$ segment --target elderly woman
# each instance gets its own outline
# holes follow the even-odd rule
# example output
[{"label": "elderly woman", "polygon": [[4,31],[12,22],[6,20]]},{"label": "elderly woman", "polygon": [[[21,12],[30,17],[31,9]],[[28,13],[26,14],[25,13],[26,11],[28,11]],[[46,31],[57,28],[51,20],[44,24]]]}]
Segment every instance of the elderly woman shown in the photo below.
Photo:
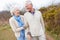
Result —
[{"label": "elderly woman", "polygon": [[24,22],[24,18],[21,14],[20,16],[20,12],[19,8],[16,7],[11,10],[11,14],[12,16],[9,20],[10,25],[13,31],[14,32],[17,39],[18,40],[25,40],[25,28],[26,26]]}]

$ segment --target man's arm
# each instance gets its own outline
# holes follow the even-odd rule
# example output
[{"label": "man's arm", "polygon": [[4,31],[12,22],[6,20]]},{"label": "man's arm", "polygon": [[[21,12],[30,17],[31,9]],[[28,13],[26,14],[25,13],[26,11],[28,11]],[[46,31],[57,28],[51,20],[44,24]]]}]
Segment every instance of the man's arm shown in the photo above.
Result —
[{"label": "man's arm", "polygon": [[44,31],[45,31],[45,27],[44,22],[42,15],[41,11],[40,13],[39,11],[40,15],[40,21],[42,25]]},{"label": "man's arm", "polygon": [[24,23],[25,23],[24,27],[25,29],[29,28],[29,25],[27,21],[26,17],[24,17]]}]

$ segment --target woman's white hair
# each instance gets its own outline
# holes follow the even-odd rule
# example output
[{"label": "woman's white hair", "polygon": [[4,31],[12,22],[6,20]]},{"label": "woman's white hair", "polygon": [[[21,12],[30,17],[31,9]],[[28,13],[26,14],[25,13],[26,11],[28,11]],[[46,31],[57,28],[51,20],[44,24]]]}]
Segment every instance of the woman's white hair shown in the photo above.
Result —
[{"label": "woman's white hair", "polygon": [[11,15],[13,16],[14,15],[14,11],[17,9],[21,10],[20,9],[20,7],[15,6],[11,8],[10,11]]}]

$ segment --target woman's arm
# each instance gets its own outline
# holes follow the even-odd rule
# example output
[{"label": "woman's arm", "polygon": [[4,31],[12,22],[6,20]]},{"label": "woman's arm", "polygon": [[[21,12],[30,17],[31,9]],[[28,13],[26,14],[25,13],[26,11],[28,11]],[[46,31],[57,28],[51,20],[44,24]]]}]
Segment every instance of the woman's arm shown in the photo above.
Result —
[{"label": "woman's arm", "polygon": [[18,27],[16,23],[12,20],[9,20],[9,23],[11,27],[14,32],[18,32],[24,29],[24,27]]}]

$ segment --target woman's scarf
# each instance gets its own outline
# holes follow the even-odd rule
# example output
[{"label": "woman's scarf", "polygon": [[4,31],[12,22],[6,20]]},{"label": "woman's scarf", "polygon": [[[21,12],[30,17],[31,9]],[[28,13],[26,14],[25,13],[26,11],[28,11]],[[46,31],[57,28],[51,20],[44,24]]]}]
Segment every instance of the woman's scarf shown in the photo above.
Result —
[{"label": "woman's scarf", "polygon": [[[18,23],[19,27],[23,27],[24,24],[20,16],[14,16],[15,19]],[[24,29],[20,31],[20,37],[22,37],[21,40],[25,39],[25,30]]]}]

